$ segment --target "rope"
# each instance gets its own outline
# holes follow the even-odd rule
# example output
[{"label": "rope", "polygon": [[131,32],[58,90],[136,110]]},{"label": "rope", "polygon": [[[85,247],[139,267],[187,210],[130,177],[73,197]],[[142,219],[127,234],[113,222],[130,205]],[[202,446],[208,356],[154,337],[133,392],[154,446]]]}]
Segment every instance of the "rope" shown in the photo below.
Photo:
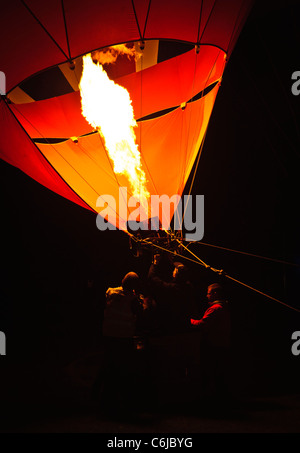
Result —
[{"label": "rope", "polygon": [[203,0],[201,0],[200,14],[199,19],[198,28],[197,39],[197,43],[199,43],[200,30],[201,26],[202,13],[203,5]]},{"label": "rope", "polygon": [[[179,254],[156,244],[145,239],[137,239],[126,231],[125,232],[131,236],[134,241],[138,242],[142,242],[148,244],[166,252],[170,253],[184,259],[202,266],[231,280],[245,287],[274,301],[295,311],[300,313],[300,310],[285,303],[257,289],[230,276],[223,271],[212,267],[199,258],[199,257],[188,249],[189,248],[177,239],[176,239],[179,244],[197,260],[192,259],[181,254]],[[71,166],[69,162],[65,160],[64,156],[61,155],[53,145],[49,143],[49,144],[71,167],[90,187],[94,190],[97,195],[102,198],[89,184],[83,177],[83,176],[79,174],[77,170]],[[18,122],[21,125],[11,110],[9,109],[12,114]],[[27,135],[28,135],[23,126],[21,126]],[[39,148],[37,146],[37,150],[42,154]],[[23,115],[19,112],[22,116]],[[34,126],[30,123],[33,127]]]},{"label": "rope", "polygon": [[293,307],[278,299],[243,282],[229,275],[222,270],[214,268],[206,263],[202,260],[177,239],[177,242],[188,252],[196,259],[192,259],[181,254],[175,252],[164,247],[162,247],[148,240],[144,239],[140,239],[132,238],[137,242],[142,242],[151,245],[151,246],[161,250],[172,254],[178,257],[189,261],[202,266],[216,273],[221,276],[225,277],[251,290],[284,306],[296,312],[300,313],[300,309]]},{"label": "rope", "polygon": [[143,39],[140,27],[137,16],[135,6],[134,4],[134,0],[131,0],[133,10],[136,22],[138,29],[138,30],[140,37],[141,41],[143,41]]},{"label": "rope", "polygon": [[266,260],[282,264],[287,265],[298,267],[300,267],[300,265],[298,264],[278,259],[263,256],[247,252],[237,250],[224,247],[206,243],[205,243],[201,241],[197,242],[194,242],[198,244],[211,247],[216,248],[223,250],[241,254],[254,257],[257,258]]},{"label": "rope", "polygon": [[21,0],[21,2],[28,11],[36,21],[46,33],[53,42],[62,53],[67,60],[69,60],[69,58],[68,56],[57,42],[49,32],[46,28],[37,17],[25,2],[24,0]]},{"label": "rope", "polygon": [[69,41],[69,37],[68,35],[66,19],[65,12],[64,4],[64,0],[61,0],[61,4],[63,16],[65,30],[67,45],[69,57],[70,61],[72,59],[71,56]]},{"label": "rope", "polygon": [[205,263],[185,246],[185,245],[181,244],[183,248],[194,256],[199,262],[203,267],[203,265],[207,268],[208,268],[214,272],[219,274],[255,292],[280,304],[300,313],[300,309],[291,306],[280,300],[261,291],[245,283],[244,283],[237,279],[227,274],[222,270],[217,269],[213,268]]},{"label": "rope", "polygon": [[[202,39],[207,26],[209,22],[215,7],[217,2],[217,0],[215,0],[211,10],[208,18],[206,22],[201,35],[200,38],[198,36],[198,43],[200,43]],[[200,32],[200,27],[199,30]]]},{"label": "rope", "polygon": [[300,309],[298,309],[287,304],[282,301],[275,298],[265,293],[250,286],[226,274],[225,275],[226,277],[231,280],[253,291],[278,303],[299,313],[300,313]]},{"label": "rope", "polygon": [[149,0],[149,2],[147,12],[144,28],[142,38],[143,41],[145,37],[146,28],[148,21],[148,19],[150,11],[151,4],[152,0]]}]

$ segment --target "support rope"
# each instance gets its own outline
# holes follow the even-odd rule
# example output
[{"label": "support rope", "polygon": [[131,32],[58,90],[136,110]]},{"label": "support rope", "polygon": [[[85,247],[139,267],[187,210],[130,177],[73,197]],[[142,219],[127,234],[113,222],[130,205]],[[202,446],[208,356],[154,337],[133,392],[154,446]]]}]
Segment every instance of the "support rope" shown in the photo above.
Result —
[{"label": "support rope", "polygon": [[29,7],[24,0],[21,0],[21,2],[34,19],[40,26],[45,32],[48,36],[62,53],[67,60],[69,60],[69,58],[68,56],[57,42],[53,37],[42,23],[33,12]]},{"label": "support rope", "polygon": [[271,261],[277,263],[298,267],[300,267],[300,265],[299,264],[290,262],[283,260],[267,257],[251,253],[237,250],[211,244],[202,242],[203,241],[195,242],[195,243],[206,246],[216,248],[223,250],[241,254],[252,257],[266,260]]},{"label": "support rope", "polygon": [[202,260],[177,239],[177,242],[188,252],[196,259],[193,259],[158,245],[148,240],[144,239],[139,239],[133,238],[135,241],[144,243],[163,251],[170,253],[178,257],[189,261],[202,266],[210,270],[219,275],[229,279],[240,285],[257,293],[292,310],[296,312],[300,313],[300,309],[298,309],[272,296],[249,285],[229,275],[222,270],[214,268],[206,263]]}]

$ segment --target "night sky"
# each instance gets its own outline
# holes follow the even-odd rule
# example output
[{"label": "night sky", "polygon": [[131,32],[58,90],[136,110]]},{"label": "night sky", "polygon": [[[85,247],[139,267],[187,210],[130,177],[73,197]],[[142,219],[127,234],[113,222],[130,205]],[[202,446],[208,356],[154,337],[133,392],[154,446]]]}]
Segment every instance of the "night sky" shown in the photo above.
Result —
[{"label": "night sky", "polygon": [[[299,28],[300,6],[298,1],[264,2],[259,1],[249,17],[227,66],[214,108],[192,193],[205,195],[205,243],[286,261],[300,265],[300,248],[299,229],[300,97],[292,94],[292,73],[300,70],[300,33]],[[101,232],[96,228],[96,216],[46,189],[18,170],[0,161],[1,199],[1,308],[0,329],[7,335],[7,356],[0,361],[7,371],[7,382],[29,382],[31,369],[38,373],[50,366],[57,370],[97,347],[103,297],[106,287],[119,285],[121,277],[128,271],[135,270],[146,276],[150,256],[135,258],[129,249],[128,237],[119,231]],[[238,284],[226,281],[227,296],[231,302],[235,327],[235,347],[244,386],[251,391],[282,392],[295,390],[299,381],[299,358],[291,355],[291,334],[300,328],[300,314]],[[233,277],[299,309],[300,305],[298,290],[300,267],[282,264],[194,243],[191,249],[210,265],[224,270]],[[189,264],[192,278],[198,291],[199,300],[204,300],[206,285],[215,280],[215,275],[197,265]],[[15,370],[13,380],[8,370]],[[92,291],[88,286],[90,279],[93,283]]]}]

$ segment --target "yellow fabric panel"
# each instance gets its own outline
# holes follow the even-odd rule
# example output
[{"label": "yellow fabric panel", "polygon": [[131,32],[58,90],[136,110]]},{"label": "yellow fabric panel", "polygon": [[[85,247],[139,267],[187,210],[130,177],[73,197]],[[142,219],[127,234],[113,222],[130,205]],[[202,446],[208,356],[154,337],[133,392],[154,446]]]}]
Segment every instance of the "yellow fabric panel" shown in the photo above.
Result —
[{"label": "yellow fabric panel", "polygon": [[[151,195],[167,195],[171,197],[176,194],[181,195],[195,160],[207,127],[217,92],[218,85],[212,91],[203,98],[187,105],[185,109],[178,108],[170,113],[158,118],[140,123],[136,132],[138,145],[141,152],[143,169],[148,182],[147,187]],[[129,198],[131,195],[128,181],[125,176],[114,174],[113,165],[103,145],[103,140],[97,132],[95,134],[79,138],[77,144],[71,140],[55,145],[38,145],[41,151],[66,182],[91,208],[98,212],[97,202],[98,196],[112,195],[116,201],[116,224],[118,228],[124,228],[126,217],[124,213],[120,213],[119,200],[119,187],[127,187]],[[127,214],[135,209],[128,209]]]},{"label": "yellow fabric panel", "polygon": [[19,87],[17,87],[11,91],[8,95],[8,97],[13,103],[18,104],[25,104],[34,102],[34,99],[32,98]]}]

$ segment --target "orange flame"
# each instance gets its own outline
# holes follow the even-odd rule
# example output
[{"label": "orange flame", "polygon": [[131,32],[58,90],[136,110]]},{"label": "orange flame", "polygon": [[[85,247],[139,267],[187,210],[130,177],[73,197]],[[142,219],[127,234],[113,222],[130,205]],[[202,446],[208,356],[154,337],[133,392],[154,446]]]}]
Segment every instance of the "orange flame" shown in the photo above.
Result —
[{"label": "orange flame", "polygon": [[[83,71],[79,86],[81,95],[81,101],[82,113],[90,125],[100,133],[103,138],[109,156],[113,162],[115,174],[122,174],[126,176],[131,186],[133,196],[139,200],[141,205],[145,206],[150,195],[146,187],[146,175],[142,169],[141,160],[141,156],[136,143],[136,136],[134,130],[137,125],[134,115],[131,98],[127,90],[110,79],[99,61],[95,65],[91,54],[87,54],[83,59]],[[103,63],[108,60],[100,59]],[[117,50],[113,52],[115,57]],[[109,54],[105,52],[105,58]]]},{"label": "orange flame", "polygon": [[93,60],[98,62],[102,65],[115,63],[119,55],[127,55],[128,58],[133,58],[137,61],[141,55],[134,47],[130,48],[123,44],[119,44],[121,45],[117,45],[102,49],[102,50],[93,51],[91,55]]}]

